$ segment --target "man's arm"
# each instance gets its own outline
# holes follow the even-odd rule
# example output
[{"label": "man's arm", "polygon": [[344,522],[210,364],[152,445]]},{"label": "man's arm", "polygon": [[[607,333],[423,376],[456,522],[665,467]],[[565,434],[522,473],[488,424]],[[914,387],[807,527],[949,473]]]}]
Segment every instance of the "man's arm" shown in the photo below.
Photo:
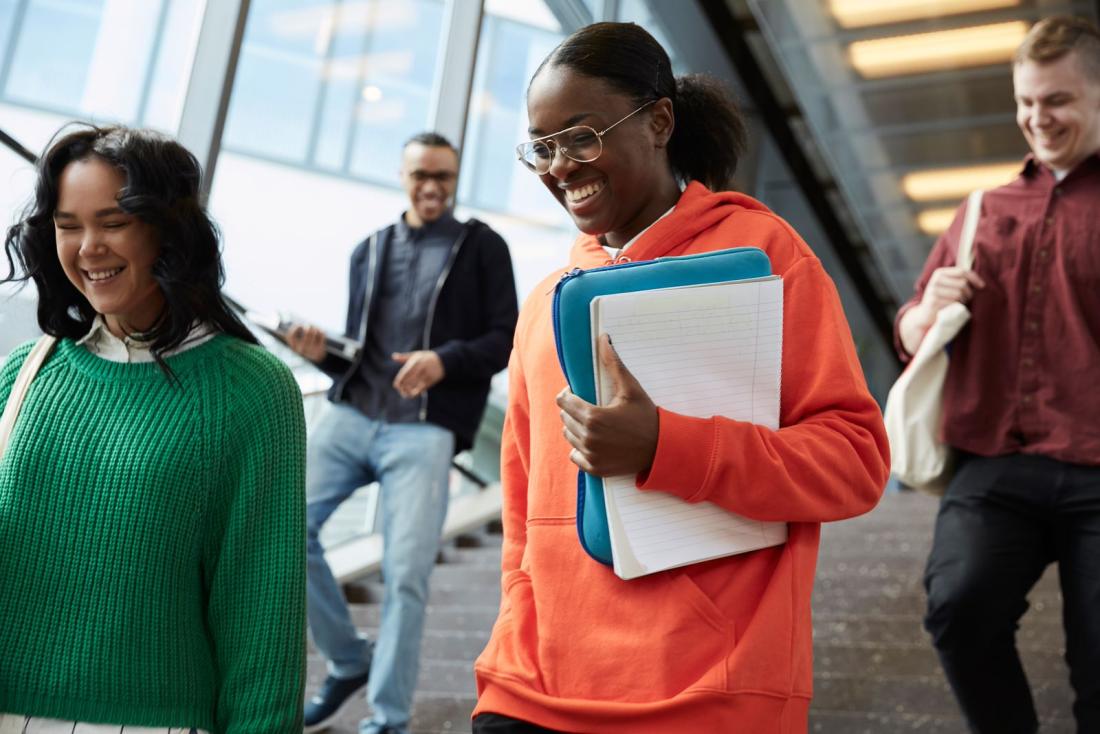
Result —
[{"label": "man's arm", "polygon": [[924,336],[932,325],[939,311],[949,304],[956,302],[967,303],[971,300],[976,289],[982,289],[985,285],[984,280],[974,271],[953,266],[937,268],[933,270],[919,302],[902,312],[898,324],[898,335],[902,346],[909,355],[914,355]]},{"label": "man's arm", "polygon": [[471,236],[477,237],[477,265],[482,275],[482,286],[477,294],[481,301],[481,313],[486,315],[479,337],[467,340],[451,340],[434,348],[448,377],[482,379],[490,377],[507,366],[518,312],[518,306],[512,264],[506,243],[497,233],[486,226],[478,228]]},{"label": "man's arm", "polygon": [[953,302],[969,303],[976,290],[985,287],[985,281],[974,271],[960,268],[955,265],[959,240],[966,209],[965,201],[956,212],[955,218],[950,226],[940,237],[930,253],[920,277],[915,285],[913,297],[899,309],[895,324],[895,346],[903,360],[908,361],[916,351],[939,311]]}]

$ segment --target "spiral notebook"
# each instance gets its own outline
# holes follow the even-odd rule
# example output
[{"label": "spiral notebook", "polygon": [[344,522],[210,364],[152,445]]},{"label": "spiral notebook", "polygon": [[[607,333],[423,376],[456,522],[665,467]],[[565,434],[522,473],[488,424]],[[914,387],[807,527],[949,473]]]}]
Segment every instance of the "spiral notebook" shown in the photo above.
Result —
[{"label": "spiral notebook", "polygon": [[[656,404],[680,414],[704,418],[717,415],[779,429],[782,334],[782,281],[774,276],[760,279],[606,295],[591,300],[592,337],[608,332],[621,359]],[[685,565],[782,544],[787,538],[787,523],[746,519],[709,502],[689,503],[668,492],[637,490],[633,475],[604,478],[604,493],[615,574],[626,580]],[[610,401],[612,384],[594,355],[598,403]]]}]

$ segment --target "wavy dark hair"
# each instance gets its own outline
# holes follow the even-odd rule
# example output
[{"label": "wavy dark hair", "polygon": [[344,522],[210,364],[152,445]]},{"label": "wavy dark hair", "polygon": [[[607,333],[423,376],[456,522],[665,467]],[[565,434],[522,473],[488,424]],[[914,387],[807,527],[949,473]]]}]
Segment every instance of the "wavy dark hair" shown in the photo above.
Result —
[{"label": "wavy dark hair", "polygon": [[540,65],[533,76],[532,81],[547,67],[563,67],[586,76],[604,81],[613,89],[629,97],[639,106],[647,102],[667,98],[672,102],[676,125],[669,143],[668,156],[674,174],[683,182],[697,180],[714,190],[729,188],[746,143],[746,126],[737,104],[726,86],[716,78],[701,73],[675,77],[668,54],[649,32],[634,23],[600,22],[579,29],[554,49]]},{"label": "wavy dark hair", "polygon": [[165,306],[151,329],[139,336],[148,343],[154,360],[167,375],[172,375],[162,355],[182,344],[196,322],[254,344],[256,339],[229,307],[220,291],[225,278],[219,247],[219,231],[200,201],[201,166],[196,158],[179,143],[156,132],[122,127],[99,127],[77,123],[58,132],[38,161],[35,191],[20,220],[7,230],[4,246],[10,272],[0,283],[33,281],[38,291],[37,320],[42,331],[53,336],[80,339],[90,330],[97,313],[64,273],[57,255],[54,222],[61,174],[70,163],[97,157],[123,173],[125,184],[117,198],[121,210],[153,226],[161,249],[153,265],[152,276],[163,294]]}]

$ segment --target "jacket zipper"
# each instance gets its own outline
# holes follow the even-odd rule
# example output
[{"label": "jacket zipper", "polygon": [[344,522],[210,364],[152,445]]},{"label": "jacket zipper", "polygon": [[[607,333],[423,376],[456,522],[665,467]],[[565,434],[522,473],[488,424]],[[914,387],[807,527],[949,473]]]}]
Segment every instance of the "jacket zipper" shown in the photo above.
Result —
[{"label": "jacket zipper", "polygon": [[[468,235],[469,231],[468,226],[463,226],[463,231],[453,245],[448,260],[438,278],[429,304],[427,317],[422,335],[422,350],[428,350],[431,330],[434,320],[435,311],[440,293],[457,257],[458,252]],[[428,390],[424,390],[421,396],[421,403],[419,415],[420,422],[425,422],[427,417],[428,401]]]},{"label": "jacket zipper", "polygon": [[344,392],[347,383],[353,374],[358,371],[365,356],[367,327],[370,304],[374,283],[374,276],[377,259],[377,243],[378,233],[376,232],[369,237],[367,253],[368,263],[366,278],[364,285],[363,309],[359,333],[359,341],[360,345],[359,352],[350,369],[345,372],[336,392],[337,398],[341,401],[345,400]]}]

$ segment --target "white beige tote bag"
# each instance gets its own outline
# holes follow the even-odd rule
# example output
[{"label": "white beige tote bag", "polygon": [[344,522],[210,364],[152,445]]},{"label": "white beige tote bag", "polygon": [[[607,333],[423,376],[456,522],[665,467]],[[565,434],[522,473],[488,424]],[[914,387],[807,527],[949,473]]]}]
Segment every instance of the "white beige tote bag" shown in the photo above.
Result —
[{"label": "white beige tote bag", "polygon": [[[951,449],[942,442],[942,409],[944,385],[948,369],[947,346],[970,320],[970,311],[964,304],[956,302],[948,305],[939,311],[933,324],[924,337],[911,361],[889,392],[884,413],[884,419],[891,452],[891,471],[902,483],[919,490],[935,494],[943,494],[951,473]],[[973,243],[980,215],[982,193],[979,189],[969,197],[955,265],[970,270],[973,260]]]},{"label": "white beige tote bag", "polygon": [[45,335],[40,338],[32,348],[25,360],[17,376],[0,419],[0,459],[4,455],[24,398],[34,377],[56,343],[56,337]]}]

